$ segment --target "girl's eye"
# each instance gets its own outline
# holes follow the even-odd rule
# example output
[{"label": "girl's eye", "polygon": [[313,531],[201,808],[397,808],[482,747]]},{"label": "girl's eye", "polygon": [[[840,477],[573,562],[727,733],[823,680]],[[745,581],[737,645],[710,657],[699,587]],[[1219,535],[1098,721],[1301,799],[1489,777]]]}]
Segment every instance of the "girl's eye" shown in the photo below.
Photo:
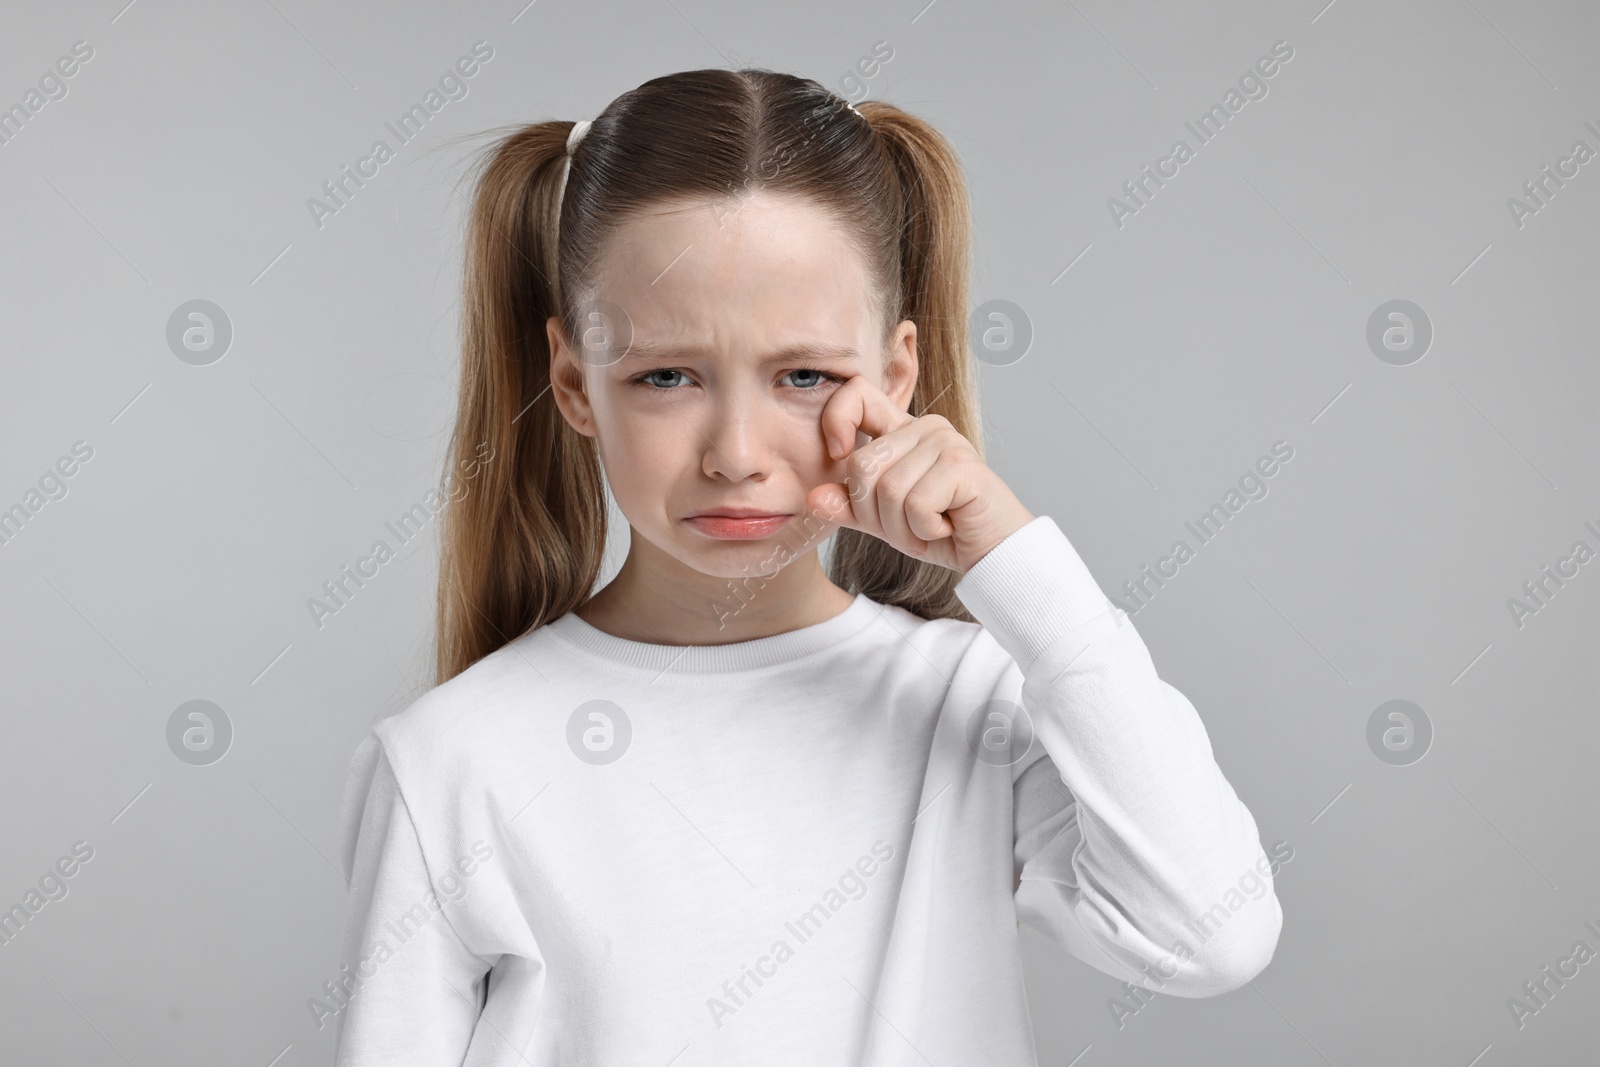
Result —
[{"label": "girl's eye", "polygon": [[[809,368],[799,368],[789,372],[783,377],[802,376],[802,380],[793,386],[801,391],[816,391],[821,384],[828,381],[841,383],[846,380],[841,376]],[[678,388],[675,382],[662,382],[661,376],[683,376],[683,372],[673,368],[664,368],[645,373],[631,380],[636,384],[647,387],[659,392],[674,391]]]},{"label": "girl's eye", "polygon": [[671,391],[674,387],[670,385],[664,386],[651,380],[663,375],[682,375],[681,371],[669,367],[648,372],[633,379],[636,384],[647,385],[652,387],[659,391]]},{"label": "girl's eye", "polygon": [[814,376],[811,380],[811,384],[798,386],[803,391],[813,391],[824,381],[842,382],[846,380],[840,376],[809,368],[802,368],[789,372],[789,375]]}]

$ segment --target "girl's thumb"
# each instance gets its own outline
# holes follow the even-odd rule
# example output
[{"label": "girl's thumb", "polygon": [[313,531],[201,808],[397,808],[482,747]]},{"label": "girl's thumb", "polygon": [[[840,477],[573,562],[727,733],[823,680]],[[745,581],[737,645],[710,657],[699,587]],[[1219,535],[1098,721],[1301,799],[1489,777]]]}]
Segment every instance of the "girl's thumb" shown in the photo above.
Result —
[{"label": "girl's thumb", "polygon": [[806,500],[806,509],[809,514],[814,514],[825,522],[840,526],[855,527],[856,523],[850,503],[847,487],[840,483],[826,483],[816,487],[808,493]]}]

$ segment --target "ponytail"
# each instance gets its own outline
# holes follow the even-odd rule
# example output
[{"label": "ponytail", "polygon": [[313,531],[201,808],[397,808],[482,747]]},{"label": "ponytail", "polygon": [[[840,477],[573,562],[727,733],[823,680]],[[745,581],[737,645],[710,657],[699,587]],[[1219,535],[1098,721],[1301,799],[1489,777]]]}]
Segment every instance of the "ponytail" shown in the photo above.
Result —
[{"label": "ponytail", "polygon": [[545,323],[558,309],[555,213],[571,122],[544,122],[521,128],[500,142],[486,160],[470,207],[462,296],[462,375],[455,429],[448,449],[447,468],[488,448],[489,460],[479,462],[476,480],[444,514],[436,622],[438,631],[436,681],[441,684],[489,652],[584,603],[598,575],[607,534],[603,479],[595,442],[570,428],[549,395],[550,354]]},{"label": "ponytail", "polygon": [[[927,122],[885,102],[864,102],[859,108],[888,151],[901,192],[902,220],[900,229],[901,307],[888,320],[890,328],[905,318],[915,322],[919,372],[910,407],[911,415],[941,414],[983,454],[976,381],[967,345],[967,305],[971,250],[971,226],[967,194],[959,160],[949,142]],[[864,593],[879,603],[894,604],[924,618],[950,618],[975,621],[952,591],[962,576],[958,572],[907,555],[872,535],[843,527],[835,533],[830,568],[830,580],[848,591]]]}]

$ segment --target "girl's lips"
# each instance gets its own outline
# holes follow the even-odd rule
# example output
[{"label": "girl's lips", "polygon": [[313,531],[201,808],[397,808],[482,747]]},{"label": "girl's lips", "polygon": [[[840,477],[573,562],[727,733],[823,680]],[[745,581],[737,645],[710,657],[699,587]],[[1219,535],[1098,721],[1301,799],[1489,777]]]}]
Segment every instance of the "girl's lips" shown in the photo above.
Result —
[{"label": "girl's lips", "polygon": [[771,535],[788,524],[792,516],[785,514],[770,516],[743,518],[715,515],[694,516],[684,520],[710,537],[731,540],[747,540],[760,539]]}]

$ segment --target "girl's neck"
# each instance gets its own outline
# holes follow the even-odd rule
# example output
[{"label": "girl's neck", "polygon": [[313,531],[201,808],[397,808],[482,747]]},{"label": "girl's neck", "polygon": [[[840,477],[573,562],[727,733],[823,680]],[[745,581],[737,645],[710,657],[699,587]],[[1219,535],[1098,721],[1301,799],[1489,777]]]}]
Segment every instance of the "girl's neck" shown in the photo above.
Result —
[{"label": "girl's neck", "polygon": [[643,564],[637,553],[632,550],[615,578],[574,612],[581,620],[612,636],[640,642],[670,645],[722,645],[785,633],[832,619],[851,605],[854,597],[827,579],[814,550],[792,561],[769,579],[731,579],[708,576],[676,563],[670,568]]}]

